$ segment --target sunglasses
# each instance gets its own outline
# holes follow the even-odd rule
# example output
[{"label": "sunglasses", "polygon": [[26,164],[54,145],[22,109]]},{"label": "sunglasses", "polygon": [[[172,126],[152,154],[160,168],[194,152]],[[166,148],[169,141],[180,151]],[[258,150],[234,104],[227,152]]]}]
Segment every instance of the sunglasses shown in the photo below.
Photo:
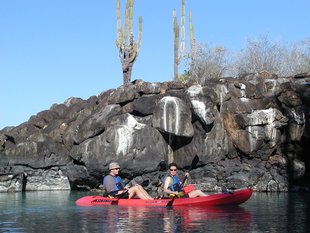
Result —
[{"label": "sunglasses", "polygon": [[177,171],[177,169],[170,169],[170,171]]}]

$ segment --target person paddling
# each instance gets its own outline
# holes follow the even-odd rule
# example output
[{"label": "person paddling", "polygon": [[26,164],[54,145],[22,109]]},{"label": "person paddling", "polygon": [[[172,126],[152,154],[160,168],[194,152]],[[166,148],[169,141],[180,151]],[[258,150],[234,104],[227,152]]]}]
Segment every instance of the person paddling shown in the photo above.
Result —
[{"label": "person paddling", "polygon": [[105,193],[110,196],[120,198],[126,198],[130,199],[134,197],[137,197],[141,199],[153,199],[143,188],[142,186],[137,184],[129,188],[125,187],[125,186],[122,180],[119,175],[120,169],[120,165],[116,162],[111,162],[109,165],[109,174],[103,178],[103,188]]},{"label": "person paddling", "polygon": [[[174,195],[178,197],[195,197],[206,196],[208,195],[204,193],[200,190],[193,190],[186,194],[182,191],[180,189],[181,185],[185,185],[183,184],[182,184],[177,175],[177,164],[175,163],[170,163],[168,167],[168,175],[165,177],[164,182],[164,192],[169,195]],[[186,171],[185,176],[189,176],[189,173],[187,172]]]}]

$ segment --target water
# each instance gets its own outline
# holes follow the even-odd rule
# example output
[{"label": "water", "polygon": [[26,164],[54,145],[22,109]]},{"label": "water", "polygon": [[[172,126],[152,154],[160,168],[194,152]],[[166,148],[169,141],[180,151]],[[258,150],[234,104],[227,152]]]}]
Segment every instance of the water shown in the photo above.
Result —
[{"label": "water", "polygon": [[85,192],[64,192],[53,191],[49,192],[5,193],[0,193],[0,232],[109,232],[113,233],[118,232],[133,232],[137,233],[144,232],[221,232],[239,233],[248,232],[310,232],[310,193],[282,193],[276,194],[254,193],[250,200],[239,206],[223,208],[195,208],[191,207],[173,208],[151,208],[110,206],[102,207],[80,207],[75,205],[74,201],[78,198],[90,194]]}]

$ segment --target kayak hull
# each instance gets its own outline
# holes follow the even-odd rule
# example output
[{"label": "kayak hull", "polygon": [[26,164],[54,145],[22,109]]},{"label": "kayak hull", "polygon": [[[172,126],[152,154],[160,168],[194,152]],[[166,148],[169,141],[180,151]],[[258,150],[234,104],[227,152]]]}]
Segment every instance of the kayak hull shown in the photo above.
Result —
[{"label": "kayak hull", "polygon": [[213,206],[234,205],[238,205],[243,203],[248,200],[251,196],[253,191],[249,188],[245,189],[242,189],[231,192],[223,193],[211,194],[207,196],[203,197],[187,198],[181,198],[169,199],[171,198],[153,199],[146,200],[140,199],[122,199],[112,198],[100,196],[87,196],[79,198],[75,203],[80,206],[93,206],[108,205],[131,206],[145,206],[156,207],[179,206],[197,206],[204,207]]}]

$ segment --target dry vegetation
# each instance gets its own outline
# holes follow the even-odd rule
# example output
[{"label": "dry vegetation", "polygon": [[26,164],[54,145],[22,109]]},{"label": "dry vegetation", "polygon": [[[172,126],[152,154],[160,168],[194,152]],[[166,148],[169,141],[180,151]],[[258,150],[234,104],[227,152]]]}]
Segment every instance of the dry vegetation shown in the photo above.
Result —
[{"label": "dry vegetation", "polygon": [[237,76],[248,73],[255,73],[265,71],[276,74],[280,77],[290,76],[297,74],[310,72],[310,38],[300,42],[288,45],[284,43],[271,41],[267,36],[262,36],[257,39],[248,39],[244,49],[235,54],[230,53],[224,46],[211,47],[207,45],[197,44],[194,49],[189,52],[185,58],[187,66],[187,71],[183,74],[182,79],[194,79],[203,84],[208,80],[221,78],[224,76]]}]

